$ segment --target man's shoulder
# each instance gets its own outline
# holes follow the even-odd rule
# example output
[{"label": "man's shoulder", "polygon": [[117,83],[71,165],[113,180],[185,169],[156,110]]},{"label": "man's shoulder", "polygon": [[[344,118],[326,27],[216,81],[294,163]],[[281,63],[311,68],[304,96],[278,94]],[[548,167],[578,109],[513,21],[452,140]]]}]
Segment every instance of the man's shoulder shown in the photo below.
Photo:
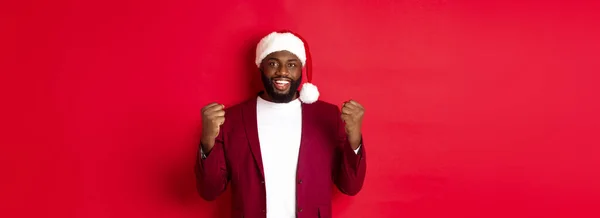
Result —
[{"label": "man's shoulder", "polygon": [[225,120],[226,120],[223,126],[223,128],[227,130],[228,129],[233,127],[238,126],[237,124],[244,122],[244,113],[247,113],[249,108],[250,108],[249,104],[252,104],[251,100],[244,100],[244,101],[230,105],[226,105],[224,109],[225,113]]},{"label": "man's shoulder", "polygon": [[338,107],[334,104],[326,101],[320,100],[318,100],[312,104],[323,107]]},{"label": "man's shoulder", "polygon": [[225,108],[227,110],[238,110],[244,107],[248,102],[248,100],[244,100],[244,101],[233,104]]},{"label": "man's shoulder", "polygon": [[[249,105],[247,104],[251,104],[256,102],[256,98],[248,98],[250,99],[246,99],[241,102],[233,104],[234,105],[226,106],[225,109],[226,113],[229,112],[236,112],[243,111],[241,110]],[[252,102],[253,101],[255,102]]]},{"label": "man's shoulder", "polygon": [[309,104],[311,108],[312,107],[318,111],[323,111],[331,113],[337,113],[335,112],[339,111],[338,106],[329,102],[328,102],[321,100],[317,100],[317,101],[311,104]]}]

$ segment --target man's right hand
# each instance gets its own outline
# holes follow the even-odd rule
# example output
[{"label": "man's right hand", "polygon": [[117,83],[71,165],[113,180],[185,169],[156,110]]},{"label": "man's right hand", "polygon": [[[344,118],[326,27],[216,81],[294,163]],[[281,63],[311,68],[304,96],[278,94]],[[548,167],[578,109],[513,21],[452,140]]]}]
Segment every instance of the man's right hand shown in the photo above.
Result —
[{"label": "man's right hand", "polygon": [[215,142],[215,138],[219,135],[220,126],[225,122],[225,116],[224,105],[216,103],[211,103],[202,108],[201,112],[202,114],[202,135],[201,142],[203,147],[203,151],[206,153],[210,152],[213,147]]}]

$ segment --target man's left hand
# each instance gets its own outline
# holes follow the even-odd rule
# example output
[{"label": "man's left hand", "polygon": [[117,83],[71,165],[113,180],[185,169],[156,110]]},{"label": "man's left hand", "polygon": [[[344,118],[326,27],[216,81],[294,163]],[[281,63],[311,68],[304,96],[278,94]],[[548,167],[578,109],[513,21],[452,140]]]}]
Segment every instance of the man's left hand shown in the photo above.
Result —
[{"label": "man's left hand", "polygon": [[345,123],[345,130],[348,136],[348,139],[353,149],[357,149],[360,144],[361,139],[362,135],[361,130],[362,122],[364,114],[364,107],[357,102],[353,100],[349,100],[344,103],[341,110],[342,114],[341,113],[341,118]]}]

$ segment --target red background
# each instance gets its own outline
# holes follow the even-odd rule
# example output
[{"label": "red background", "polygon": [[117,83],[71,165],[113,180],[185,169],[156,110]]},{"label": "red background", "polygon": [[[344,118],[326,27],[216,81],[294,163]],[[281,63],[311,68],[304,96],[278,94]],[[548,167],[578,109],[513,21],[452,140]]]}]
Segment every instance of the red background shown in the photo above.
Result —
[{"label": "red background", "polygon": [[310,43],[314,60],[314,81],[320,88],[323,100],[338,104],[352,98],[364,104],[367,110],[364,132],[369,148],[368,173],[364,189],[357,197],[335,196],[334,217],[600,217],[600,190],[598,74],[600,70],[600,5],[599,1],[464,1],[442,0],[354,1],[134,1],[123,1],[3,1],[0,8],[2,129],[0,160],[0,217],[212,217],[228,215],[229,192],[215,202],[205,202],[195,193],[193,167],[199,136],[200,108],[212,100],[231,105],[253,95],[257,90],[258,75],[252,64],[254,46],[265,33],[284,28],[301,33]]}]

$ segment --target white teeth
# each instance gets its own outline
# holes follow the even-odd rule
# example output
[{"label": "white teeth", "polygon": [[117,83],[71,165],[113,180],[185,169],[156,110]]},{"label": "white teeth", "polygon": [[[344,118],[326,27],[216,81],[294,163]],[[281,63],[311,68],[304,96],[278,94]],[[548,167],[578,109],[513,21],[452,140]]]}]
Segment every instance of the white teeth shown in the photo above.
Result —
[{"label": "white teeth", "polygon": [[290,81],[280,80],[276,80],[275,82],[279,84],[288,84],[289,82]]}]

